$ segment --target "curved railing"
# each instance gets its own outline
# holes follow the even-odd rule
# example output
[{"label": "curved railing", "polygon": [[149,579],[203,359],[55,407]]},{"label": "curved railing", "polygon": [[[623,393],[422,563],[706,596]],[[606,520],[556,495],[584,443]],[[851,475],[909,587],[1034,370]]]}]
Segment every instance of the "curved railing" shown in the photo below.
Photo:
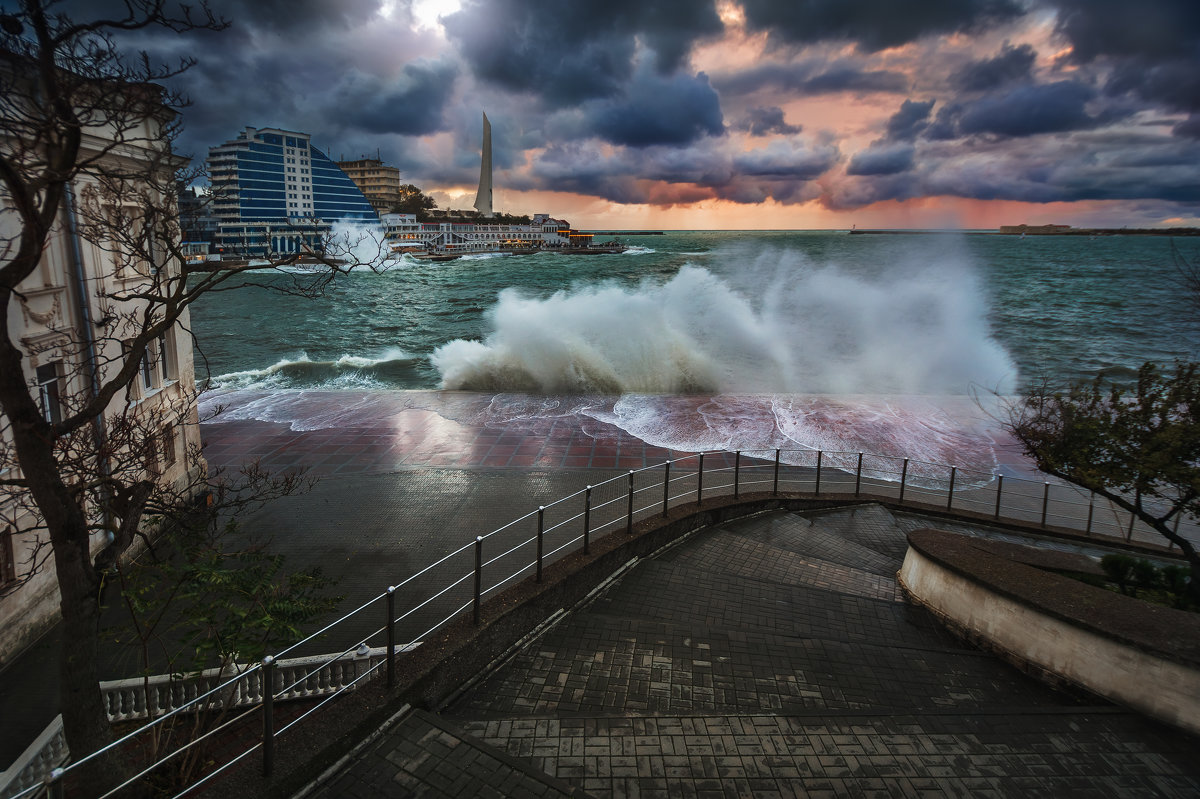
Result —
[{"label": "curved railing", "polygon": [[[243,723],[262,706],[263,735],[255,744],[232,756],[178,796],[218,777],[236,764],[260,752],[265,775],[271,776],[275,746],[288,731],[318,714],[325,705],[383,672],[390,687],[394,683],[396,653],[411,649],[461,615],[471,613],[477,625],[482,601],[527,576],[540,581],[544,565],[576,549],[588,554],[593,534],[632,528],[639,520],[665,515],[672,508],[717,497],[737,497],[751,492],[832,497],[851,497],[972,512],[992,518],[1121,539],[1162,542],[1160,536],[1123,511],[1071,485],[1000,476],[989,472],[877,454],[778,449],[697,453],[619,475],[549,503],[467,543],[369,599],[315,633],[227,679],[207,675],[181,694],[191,698],[105,748],[44,776],[29,774],[11,776],[8,791],[0,784],[0,795],[28,797],[48,786],[52,795],[62,796],[63,777],[102,754],[138,745],[139,739],[182,713],[204,712],[215,707],[238,708],[217,727],[140,771],[103,796],[110,797],[205,741]],[[304,663],[304,668],[280,669],[279,664],[286,657],[339,629],[349,645],[340,652],[288,661]],[[289,697],[319,697],[319,701],[276,729],[273,703]],[[373,657],[348,671],[345,662],[370,650]],[[161,705],[173,691],[159,689],[159,697],[141,706]],[[1198,531],[1190,524],[1182,532],[1194,541]],[[329,688],[319,693],[304,688],[318,683]]]}]

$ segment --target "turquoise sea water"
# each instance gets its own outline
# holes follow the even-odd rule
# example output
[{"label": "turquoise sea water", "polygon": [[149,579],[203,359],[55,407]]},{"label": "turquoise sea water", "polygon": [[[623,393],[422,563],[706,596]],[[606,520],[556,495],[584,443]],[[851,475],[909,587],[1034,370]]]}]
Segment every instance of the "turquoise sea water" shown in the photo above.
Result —
[{"label": "turquoise sea water", "polygon": [[[446,388],[533,393],[701,393],[966,394],[973,386],[1010,392],[1044,376],[1055,383],[1094,375],[1100,369],[1126,376],[1144,360],[1198,357],[1200,324],[1178,285],[1169,239],[1145,237],[1028,237],[944,234],[856,235],[828,232],[669,232],[663,236],[626,237],[635,249],[618,256],[476,256],[439,264],[403,260],[380,272],[359,272],[340,278],[324,297],[312,301],[255,289],[209,296],[191,311],[199,349],[198,369],[219,388]],[[1185,240],[1176,245],[1186,258],[1195,259],[1200,246]],[[293,275],[258,274],[258,282],[291,283]]]}]

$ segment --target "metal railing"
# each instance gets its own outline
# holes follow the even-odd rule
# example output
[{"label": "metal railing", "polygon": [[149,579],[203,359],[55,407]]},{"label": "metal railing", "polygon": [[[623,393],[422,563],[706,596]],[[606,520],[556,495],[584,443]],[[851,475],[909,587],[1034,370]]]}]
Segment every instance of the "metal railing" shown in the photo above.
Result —
[{"label": "metal railing", "polygon": [[[256,743],[225,761],[177,796],[214,779],[248,757],[260,752],[264,776],[272,775],[276,742],[294,727],[312,718],[328,703],[382,672],[389,688],[396,683],[396,656],[468,612],[479,625],[483,600],[527,577],[542,580],[544,565],[578,549],[587,555],[595,532],[633,531],[634,524],[685,505],[699,506],[706,498],[739,497],[748,493],[833,495],[974,512],[994,519],[1076,530],[1090,536],[1160,541],[1159,535],[1127,513],[1071,485],[1001,476],[984,471],[877,454],[774,449],[696,453],[619,475],[554,501],[470,541],[380,593],[308,637],[226,679],[210,674],[179,695],[157,689],[154,697],[124,695],[121,706],[138,707],[148,723],[105,748],[49,773],[42,782],[9,794],[14,799],[46,790],[53,797],[63,796],[63,780],[69,773],[103,754],[137,744],[138,739],[179,714],[205,712],[217,705],[240,710],[204,735],[152,763],[100,798],[112,796],[194,747],[244,721],[261,705],[262,734]],[[302,668],[280,669],[285,656],[355,618],[377,612],[383,622],[366,636],[357,637],[341,652],[301,659]],[[274,704],[287,698],[313,698],[313,705],[276,729]],[[332,679],[328,674],[356,653],[370,650],[370,661]],[[1182,532],[1195,541],[1196,525],[1189,523]],[[397,616],[397,595],[405,596],[406,609]]]}]

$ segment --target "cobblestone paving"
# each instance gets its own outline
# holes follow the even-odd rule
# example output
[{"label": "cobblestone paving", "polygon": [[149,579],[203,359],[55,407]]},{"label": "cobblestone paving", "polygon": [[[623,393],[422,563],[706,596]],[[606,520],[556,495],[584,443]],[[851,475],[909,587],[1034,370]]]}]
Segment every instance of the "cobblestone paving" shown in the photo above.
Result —
[{"label": "cobblestone paving", "polygon": [[905,550],[903,527],[887,510],[874,506],[802,516],[781,513],[701,533],[639,566],[585,609],[568,617],[444,712],[467,733],[597,797],[840,796],[1194,796],[1200,793],[1198,741],[1107,704],[1060,694],[948,636],[930,616],[885,590]]},{"label": "cobblestone paving", "polygon": [[412,712],[389,728],[386,734],[365,748],[350,767],[309,795],[312,799],[340,799],[347,796],[397,797],[412,796],[457,798],[464,797],[531,799],[584,795],[576,788],[547,775],[543,769],[506,756],[497,750],[457,733],[436,717],[418,710]]}]

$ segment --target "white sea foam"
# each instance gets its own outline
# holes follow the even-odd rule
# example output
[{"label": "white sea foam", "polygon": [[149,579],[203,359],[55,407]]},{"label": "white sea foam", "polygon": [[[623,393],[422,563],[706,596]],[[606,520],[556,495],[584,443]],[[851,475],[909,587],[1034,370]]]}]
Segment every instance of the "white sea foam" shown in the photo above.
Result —
[{"label": "white sea foam", "polygon": [[984,293],[966,258],[955,252],[927,263],[897,263],[868,276],[831,265],[815,265],[791,251],[718,253],[722,273],[689,264],[665,282],[648,280],[633,288],[610,283],[583,285],[540,299],[506,288],[487,314],[492,331],[483,341],[454,340],[436,349],[430,359],[441,375],[443,388],[541,393],[711,393],[966,394],[974,384],[1006,392],[1017,377],[1011,358],[990,335]]},{"label": "white sea foam", "polygon": [[383,228],[377,223],[367,223],[348,220],[340,220],[332,224],[330,234],[324,243],[328,256],[346,261],[354,269],[378,270],[389,258],[389,247],[385,237]]},{"label": "white sea foam", "polygon": [[207,388],[215,390],[268,389],[286,389],[297,385],[324,389],[388,388],[389,383],[374,376],[373,372],[382,367],[416,363],[420,358],[399,348],[388,348],[375,356],[367,356],[344,354],[333,360],[312,360],[306,352],[301,352],[292,357],[284,358],[264,369],[233,372],[212,377]]}]

